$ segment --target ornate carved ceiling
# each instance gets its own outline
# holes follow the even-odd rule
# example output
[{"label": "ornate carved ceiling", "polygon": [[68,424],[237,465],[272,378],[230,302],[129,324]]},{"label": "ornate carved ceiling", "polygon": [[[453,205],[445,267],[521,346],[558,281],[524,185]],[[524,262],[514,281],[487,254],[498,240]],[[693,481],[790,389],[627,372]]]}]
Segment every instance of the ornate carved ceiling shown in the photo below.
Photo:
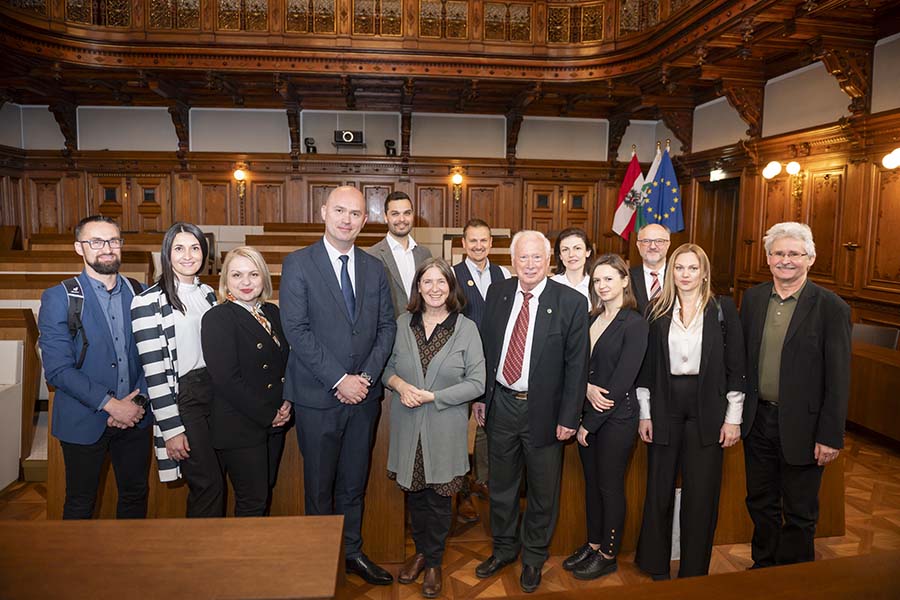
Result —
[{"label": "ornate carved ceiling", "polygon": [[[768,79],[821,59],[847,94],[854,115],[868,112],[874,41],[900,29],[900,2],[885,0],[602,0],[547,3],[541,0],[506,3],[477,0],[245,0],[96,0],[0,0],[0,46],[8,56],[0,67],[0,101],[50,105],[61,126],[68,124],[77,105],[166,105],[177,127],[190,107],[285,107],[293,115],[304,109],[371,110],[486,113],[506,115],[513,130],[524,115],[609,118],[620,125],[630,119],[663,119],[689,149],[692,108],[723,94],[747,123],[750,136],[758,136],[764,83]],[[87,6],[105,8],[105,12],[85,12]]]}]

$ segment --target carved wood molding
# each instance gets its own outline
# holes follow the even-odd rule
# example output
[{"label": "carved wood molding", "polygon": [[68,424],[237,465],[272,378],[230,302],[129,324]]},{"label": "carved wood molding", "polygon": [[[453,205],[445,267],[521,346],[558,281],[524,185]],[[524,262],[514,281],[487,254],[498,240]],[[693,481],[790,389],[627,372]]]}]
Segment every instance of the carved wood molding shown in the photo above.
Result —
[{"label": "carved wood molding", "polygon": [[820,40],[813,43],[814,57],[822,61],[826,68],[837,81],[842,91],[850,97],[851,103],[847,108],[855,115],[869,114],[871,103],[871,87],[873,63],[873,45],[863,46],[843,46],[830,40]]},{"label": "carved wood molding", "polygon": [[172,121],[178,140],[178,148],[176,155],[181,163],[183,169],[186,168],[186,156],[190,149],[190,139],[189,116],[190,107],[187,103],[180,100],[174,100],[168,107],[168,111],[171,117]]},{"label": "carved wood molding", "polygon": [[761,128],[764,92],[764,83],[735,82],[730,80],[722,79],[717,84],[717,93],[725,96],[728,102],[738,113],[741,118],[748,126],[746,133],[751,138],[757,138],[761,136]]},{"label": "carved wood molding", "polygon": [[65,140],[65,149],[64,154],[68,157],[78,150],[77,143],[77,117],[75,104],[63,99],[57,99],[48,106],[56,121]]},{"label": "carved wood molding", "polygon": [[628,116],[620,115],[609,118],[608,143],[608,154],[607,158],[608,162],[613,163],[618,162],[618,150],[625,133],[630,123]]},{"label": "carved wood molding", "polygon": [[688,109],[669,107],[660,107],[659,111],[661,117],[665,124],[675,135],[682,144],[681,149],[681,153],[690,153],[692,141],[693,117],[693,108]]}]

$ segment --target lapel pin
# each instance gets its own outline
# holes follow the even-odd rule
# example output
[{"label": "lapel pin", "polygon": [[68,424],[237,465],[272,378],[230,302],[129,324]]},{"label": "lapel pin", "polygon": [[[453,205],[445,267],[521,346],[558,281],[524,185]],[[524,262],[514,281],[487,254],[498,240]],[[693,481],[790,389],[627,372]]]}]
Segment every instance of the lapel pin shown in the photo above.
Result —
[{"label": "lapel pin", "polygon": [[473,287],[474,285],[474,281],[470,279],[471,280],[468,280],[467,284],[469,287]]},{"label": "lapel pin", "polygon": [[548,314],[552,314],[552,310],[551,308],[547,308],[547,312]]}]

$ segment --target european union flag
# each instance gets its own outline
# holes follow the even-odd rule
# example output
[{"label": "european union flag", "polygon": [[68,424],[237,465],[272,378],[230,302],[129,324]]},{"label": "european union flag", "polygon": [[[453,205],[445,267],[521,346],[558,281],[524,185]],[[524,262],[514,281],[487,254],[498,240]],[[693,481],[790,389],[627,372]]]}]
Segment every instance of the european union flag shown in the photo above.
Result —
[{"label": "european union flag", "polygon": [[648,224],[657,223],[666,226],[673,232],[678,232],[684,230],[684,226],[681,191],[678,184],[668,149],[664,153],[659,168],[651,182],[645,183],[645,189],[649,190],[646,203],[642,208],[643,221]]}]

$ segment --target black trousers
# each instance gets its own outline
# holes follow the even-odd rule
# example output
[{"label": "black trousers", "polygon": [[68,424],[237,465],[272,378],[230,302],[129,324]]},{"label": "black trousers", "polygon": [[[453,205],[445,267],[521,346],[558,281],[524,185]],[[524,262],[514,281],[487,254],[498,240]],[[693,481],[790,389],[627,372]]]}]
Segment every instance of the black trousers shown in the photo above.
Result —
[{"label": "black trousers", "polygon": [[[531,445],[528,422],[528,400],[519,400],[498,385],[493,396],[490,417],[487,427],[490,467],[490,517],[493,541],[493,554],[500,560],[513,560],[522,547],[522,564],[539,567],[549,558],[548,549],[558,515],[563,451],[562,442],[538,448]],[[527,504],[524,516],[519,527],[520,505],[518,495],[524,470],[527,484]]]},{"label": "black trousers", "polygon": [[211,378],[204,367],[192,371],[179,378],[178,408],[190,449],[188,458],[180,462],[181,471],[189,487],[186,516],[192,518],[224,517],[225,509],[225,488],[223,471],[211,442],[209,421],[210,415],[209,405],[213,394]]},{"label": "black trousers", "polygon": [[625,399],[629,404],[617,408],[615,418],[609,417],[597,431],[587,435],[588,447],[578,446],[585,477],[585,500],[588,542],[600,545],[600,550],[607,555],[617,555],[620,548],[626,513],[625,478],[628,462],[635,442],[638,423],[638,413],[631,399]]},{"label": "black trousers", "polygon": [[719,444],[702,445],[698,425],[697,376],[673,376],[670,381],[670,437],[668,445],[653,443],[649,445],[647,487],[642,524],[635,561],[642,570],[653,575],[669,573],[674,512],[674,497],[676,477],[680,469],[682,478],[680,518],[681,552],[679,578],[708,574],[717,519],[722,473],[723,450]]},{"label": "black trousers", "polygon": [[362,552],[361,532],[365,493],[369,470],[372,441],[380,410],[380,402],[370,401],[357,405],[340,404],[329,409],[314,409],[302,407],[295,411],[298,441],[304,464],[305,515],[343,514],[344,518],[344,547],[346,559],[357,558]]},{"label": "black trousers", "polygon": [[66,492],[62,519],[90,519],[93,515],[102,467],[108,451],[114,471],[118,494],[116,515],[118,519],[135,518],[145,518],[147,513],[148,477],[151,432],[150,428],[139,429],[135,427],[126,429],[107,427],[97,442],[85,445],[66,442],[61,442],[65,466]]},{"label": "black trousers", "polygon": [[441,567],[446,542],[452,523],[452,504],[451,497],[442,496],[431,489],[424,489],[419,492],[406,492],[407,504],[410,516],[412,534],[417,553],[424,554],[426,567]]},{"label": "black trousers", "polygon": [[232,484],[235,497],[235,508],[234,513],[236,517],[255,516],[264,516],[268,514],[271,501],[271,492],[275,484],[284,445],[285,435],[282,427],[277,430],[270,430],[266,442],[250,447],[222,449],[217,450],[218,456]]},{"label": "black trousers", "polygon": [[815,556],[814,539],[819,512],[818,497],[823,468],[814,463],[806,465],[791,465],[786,463],[781,448],[777,407],[760,402],[752,428],[744,442],[744,451],[747,482],[747,507],[754,526],[751,549],[754,566],[759,567],[813,561]]}]

